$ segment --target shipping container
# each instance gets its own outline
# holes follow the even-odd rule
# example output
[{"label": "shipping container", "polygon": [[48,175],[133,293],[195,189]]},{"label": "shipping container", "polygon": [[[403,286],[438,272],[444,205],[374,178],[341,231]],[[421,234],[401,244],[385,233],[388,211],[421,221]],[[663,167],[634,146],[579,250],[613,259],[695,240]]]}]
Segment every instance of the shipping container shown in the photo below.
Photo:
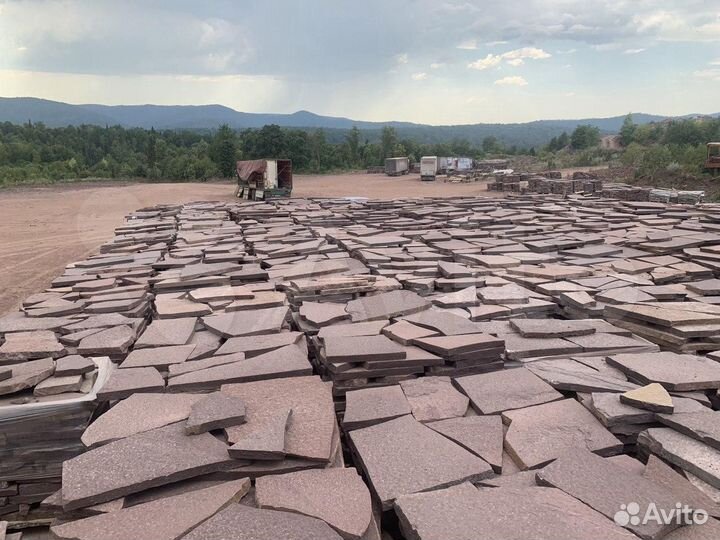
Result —
[{"label": "shipping container", "polygon": [[426,181],[434,181],[441,169],[441,159],[436,156],[425,156],[421,158],[420,169],[421,180]]},{"label": "shipping container", "polygon": [[396,176],[406,174],[408,174],[409,170],[409,157],[394,157],[392,158],[387,158],[385,161],[385,173],[390,176]]}]

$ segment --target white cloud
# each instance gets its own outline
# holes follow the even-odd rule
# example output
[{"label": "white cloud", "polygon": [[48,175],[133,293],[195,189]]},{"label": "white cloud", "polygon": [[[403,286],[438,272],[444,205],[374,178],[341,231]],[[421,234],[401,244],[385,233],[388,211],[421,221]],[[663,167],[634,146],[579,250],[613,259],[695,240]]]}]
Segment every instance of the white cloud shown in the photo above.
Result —
[{"label": "white cloud", "polygon": [[522,86],[526,86],[529,83],[521,76],[509,76],[495,81],[494,82],[495,85]]},{"label": "white cloud", "polygon": [[557,54],[572,54],[578,51],[576,50],[578,49],[572,48],[569,49],[559,50],[558,49]]},{"label": "white cloud", "polygon": [[629,55],[633,55],[641,53],[647,50],[644,48],[631,48],[623,51],[623,54]]},{"label": "white cloud", "polygon": [[424,72],[419,72],[411,75],[411,79],[418,81],[427,79],[428,75]]},{"label": "white cloud", "polygon": [[710,62],[709,61],[709,65],[720,66],[720,58],[717,59]]},{"label": "white cloud", "polygon": [[513,50],[502,54],[501,57],[508,59],[545,59],[551,57],[551,55],[545,51],[541,49],[533,47],[525,47],[519,49]]},{"label": "white cloud", "polygon": [[561,95],[564,97],[574,97],[576,95],[575,92],[566,92]]},{"label": "white cloud", "polygon": [[611,42],[607,43],[596,44],[591,46],[594,50],[601,52],[611,51],[619,49],[622,46],[618,43]]},{"label": "white cloud", "polygon": [[407,64],[409,60],[408,54],[406,53],[402,53],[395,55],[395,61],[399,64]]},{"label": "white cloud", "polygon": [[484,70],[491,67],[497,66],[502,61],[502,57],[498,55],[488,54],[485,58],[476,60],[476,61],[469,63],[467,67],[472,69],[479,70]]},{"label": "white cloud", "polygon": [[470,39],[463,42],[456,46],[457,49],[468,50],[476,50],[477,48],[477,41],[474,39]]},{"label": "white cloud", "polygon": [[439,69],[445,66],[445,64],[443,63],[439,63],[439,62],[437,63],[431,63],[430,66],[431,69]]},{"label": "white cloud", "polygon": [[515,66],[519,66],[523,64],[525,59],[545,59],[552,56],[548,53],[541,49],[533,47],[526,47],[509,51],[498,55],[494,55],[490,53],[484,58],[475,61],[468,64],[468,68],[482,70],[499,65],[504,60],[510,65]]},{"label": "white cloud", "polygon": [[491,47],[497,46],[499,45],[503,45],[508,43],[508,41],[503,40],[499,40],[497,41],[491,41],[486,43],[486,46]]}]

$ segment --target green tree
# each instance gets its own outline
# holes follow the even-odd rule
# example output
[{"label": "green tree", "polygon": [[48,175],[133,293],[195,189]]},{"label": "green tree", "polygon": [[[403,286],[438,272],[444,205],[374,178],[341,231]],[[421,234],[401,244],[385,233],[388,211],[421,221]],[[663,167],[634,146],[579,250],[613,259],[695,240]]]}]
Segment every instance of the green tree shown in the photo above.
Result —
[{"label": "green tree", "polygon": [[586,149],[598,145],[600,141],[600,133],[599,128],[589,125],[578,125],[570,137],[570,143],[573,149],[580,150]]},{"label": "green tree", "polygon": [[210,157],[217,167],[221,176],[226,177],[233,177],[236,166],[236,146],[235,133],[227,124],[223,124],[218,130],[214,137],[210,150]]},{"label": "green tree", "polygon": [[345,143],[348,149],[348,153],[349,165],[353,167],[358,166],[360,155],[360,132],[356,125],[355,125],[345,137]]},{"label": "green tree", "polygon": [[395,146],[397,142],[397,138],[396,133],[394,128],[390,126],[383,126],[381,134],[381,146],[382,154],[383,158],[393,157],[392,153]]},{"label": "green tree", "polygon": [[635,133],[637,129],[637,125],[633,122],[632,114],[628,114],[625,118],[623,122],[622,126],[620,130],[620,140],[621,144],[625,147],[629,146],[634,141]]}]

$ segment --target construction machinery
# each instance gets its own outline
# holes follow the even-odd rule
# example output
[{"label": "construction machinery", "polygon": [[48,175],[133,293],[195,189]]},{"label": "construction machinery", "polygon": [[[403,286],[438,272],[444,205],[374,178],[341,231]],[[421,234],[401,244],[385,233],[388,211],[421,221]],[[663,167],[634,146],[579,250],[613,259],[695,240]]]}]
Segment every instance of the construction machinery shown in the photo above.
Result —
[{"label": "construction machinery", "polygon": [[705,169],[710,172],[715,176],[720,169],[720,142],[711,142],[707,144],[707,156],[705,164]]},{"label": "construction machinery", "polygon": [[264,200],[291,196],[293,183],[292,162],[288,159],[265,159],[261,160],[238,161],[236,165],[236,173],[238,181],[238,187],[236,193],[236,197],[252,200]]}]

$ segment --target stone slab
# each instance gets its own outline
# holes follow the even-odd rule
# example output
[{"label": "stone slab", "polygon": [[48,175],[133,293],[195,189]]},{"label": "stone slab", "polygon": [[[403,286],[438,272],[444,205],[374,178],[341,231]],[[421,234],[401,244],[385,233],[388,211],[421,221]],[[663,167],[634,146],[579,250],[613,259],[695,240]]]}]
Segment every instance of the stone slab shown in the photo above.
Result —
[{"label": "stone slab", "polygon": [[193,403],[190,414],[185,425],[185,434],[192,435],[245,423],[245,403],[238,397],[220,392],[214,392]]},{"label": "stone slab", "polygon": [[449,377],[438,376],[436,377],[427,376],[418,378],[400,381],[400,386],[409,404],[413,417],[420,422],[428,422],[464,416],[469,404],[469,398],[454,388]]}]

